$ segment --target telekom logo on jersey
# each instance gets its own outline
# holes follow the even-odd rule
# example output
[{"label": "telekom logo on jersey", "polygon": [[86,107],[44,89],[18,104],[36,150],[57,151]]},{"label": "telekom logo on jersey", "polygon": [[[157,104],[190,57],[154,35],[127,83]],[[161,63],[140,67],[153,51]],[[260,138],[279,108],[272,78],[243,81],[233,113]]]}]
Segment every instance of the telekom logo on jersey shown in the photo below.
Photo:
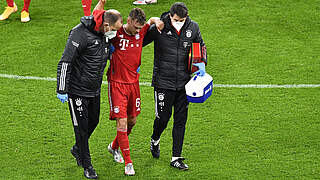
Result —
[{"label": "telekom logo on jersey", "polygon": [[[127,47],[128,49],[129,45],[129,40],[127,39],[120,39],[119,47],[120,46],[121,47],[120,50],[126,50]],[[137,45],[131,44],[130,48],[131,47],[132,48],[136,46],[137,47],[139,47],[139,43],[135,44]]]},{"label": "telekom logo on jersey", "polygon": [[129,43],[129,40],[125,39],[120,39],[120,43],[119,46],[121,46],[120,50],[127,50],[124,48],[128,47]]}]

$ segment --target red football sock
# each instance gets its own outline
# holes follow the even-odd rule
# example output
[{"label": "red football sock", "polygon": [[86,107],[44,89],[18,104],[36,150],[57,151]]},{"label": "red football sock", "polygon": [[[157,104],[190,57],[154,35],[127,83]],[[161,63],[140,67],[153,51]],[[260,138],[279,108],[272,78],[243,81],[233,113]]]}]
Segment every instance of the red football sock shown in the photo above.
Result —
[{"label": "red football sock", "polygon": [[126,166],[128,163],[132,163],[132,161],[130,157],[130,153],[129,142],[127,134],[127,131],[118,131],[117,130],[118,142],[120,146],[120,148],[124,157],[125,163]]},{"label": "red football sock", "polygon": [[13,7],[14,5],[14,1],[12,0],[7,0],[7,4],[9,7]]},{"label": "red football sock", "polygon": [[24,0],[24,9],[23,7],[22,11],[25,11],[29,13],[29,7],[31,0]]},{"label": "red football sock", "polygon": [[114,149],[114,150],[119,148],[119,144],[117,138],[119,137],[117,136],[116,136],[112,144],[112,149]]},{"label": "red football sock", "polygon": [[92,0],[82,0],[82,5],[85,17],[86,16],[90,16],[91,14],[91,8]]}]

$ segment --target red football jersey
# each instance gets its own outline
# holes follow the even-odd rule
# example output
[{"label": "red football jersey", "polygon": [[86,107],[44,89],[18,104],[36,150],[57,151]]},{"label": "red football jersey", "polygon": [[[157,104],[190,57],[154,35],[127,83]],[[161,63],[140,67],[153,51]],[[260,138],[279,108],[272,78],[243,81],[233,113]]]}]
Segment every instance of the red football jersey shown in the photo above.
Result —
[{"label": "red football jersey", "polygon": [[122,26],[117,32],[116,38],[112,39],[112,43],[115,48],[115,50],[112,55],[110,62],[110,66],[108,70],[108,80],[123,83],[133,83],[138,81],[139,76],[137,72],[136,72],[141,63],[141,58],[143,39],[146,34],[150,24],[145,24],[139,33],[135,35],[129,35]]}]

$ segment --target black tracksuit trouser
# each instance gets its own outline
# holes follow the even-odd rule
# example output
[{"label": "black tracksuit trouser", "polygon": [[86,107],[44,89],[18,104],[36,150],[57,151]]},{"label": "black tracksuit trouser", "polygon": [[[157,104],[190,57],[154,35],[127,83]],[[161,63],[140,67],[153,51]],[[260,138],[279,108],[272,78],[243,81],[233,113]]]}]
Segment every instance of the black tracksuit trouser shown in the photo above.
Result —
[{"label": "black tracksuit trouser", "polygon": [[86,168],[92,165],[91,163],[91,159],[88,140],[97,126],[99,122],[100,106],[100,95],[93,97],[85,97],[69,94],[69,108],[74,129],[75,135],[76,145],[78,146],[79,152],[83,167]]},{"label": "black tracksuit trouser", "polygon": [[156,117],[154,121],[153,129],[153,133],[151,137],[154,140],[158,140],[166,127],[172,114],[172,106],[174,109],[174,120],[172,134],[173,139],[172,154],[173,157],[180,157],[182,152],[183,140],[184,142],[185,127],[187,120],[188,107],[188,103],[185,90],[178,90],[176,91],[164,89],[154,88],[155,108],[155,113]]}]

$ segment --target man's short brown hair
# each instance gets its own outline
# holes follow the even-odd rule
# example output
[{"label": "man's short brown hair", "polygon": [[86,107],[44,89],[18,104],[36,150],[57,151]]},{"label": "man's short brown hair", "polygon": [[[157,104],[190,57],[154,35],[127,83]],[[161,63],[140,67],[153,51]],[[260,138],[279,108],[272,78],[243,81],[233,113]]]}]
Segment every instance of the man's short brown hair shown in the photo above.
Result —
[{"label": "man's short brown hair", "polygon": [[135,8],[131,10],[129,14],[129,16],[133,21],[136,20],[140,25],[144,25],[146,21],[146,16],[144,12],[141,8]]},{"label": "man's short brown hair", "polygon": [[114,26],[116,22],[120,19],[122,19],[122,17],[120,13],[116,10],[112,9],[105,11],[103,15],[104,17],[103,16],[104,22],[110,23],[109,24],[109,25]]}]

